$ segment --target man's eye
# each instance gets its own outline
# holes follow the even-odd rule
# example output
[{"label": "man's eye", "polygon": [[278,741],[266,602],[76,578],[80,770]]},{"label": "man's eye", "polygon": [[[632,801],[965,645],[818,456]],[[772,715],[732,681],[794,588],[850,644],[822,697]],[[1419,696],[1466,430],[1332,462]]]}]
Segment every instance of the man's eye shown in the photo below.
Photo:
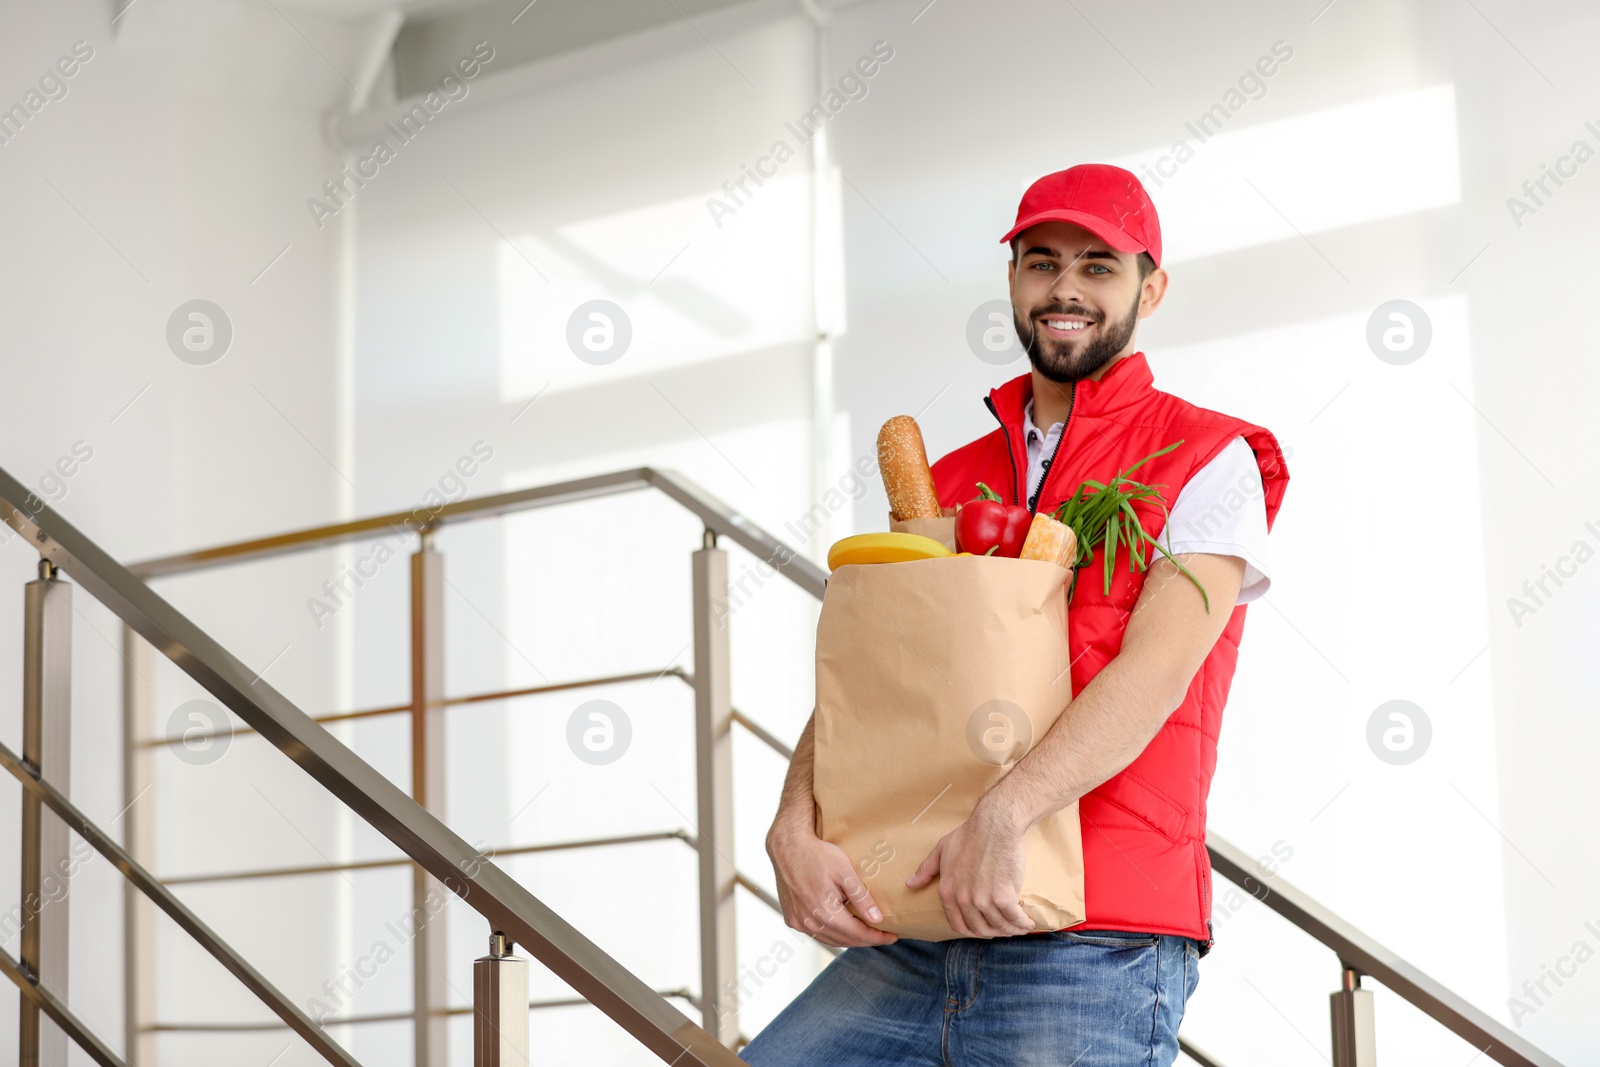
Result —
[{"label": "man's eye", "polygon": [[1038,270],[1053,270],[1055,265],[1047,261],[1038,261],[1031,265],[1031,269]]},{"label": "man's eye", "polygon": [[1087,269],[1092,273],[1096,272],[1105,273],[1111,273],[1109,269],[1102,264],[1090,264]]}]

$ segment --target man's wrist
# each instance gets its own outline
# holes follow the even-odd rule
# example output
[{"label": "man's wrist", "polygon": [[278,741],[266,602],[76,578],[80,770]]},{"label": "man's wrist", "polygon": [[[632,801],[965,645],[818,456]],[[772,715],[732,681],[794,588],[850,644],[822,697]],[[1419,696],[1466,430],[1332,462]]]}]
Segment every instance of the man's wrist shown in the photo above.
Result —
[{"label": "man's wrist", "polygon": [[815,836],[814,818],[808,817],[805,811],[784,811],[780,810],[766,837],[766,846],[769,854],[779,845],[808,836]]},{"label": "man's wrist", "polygon": [[974,808],[973,817],[996,830],[1019,838],[1046,813],[1033,811],[1024,798],[1018,795],[1017,790],[1005,788],[1007,782],[1003,780],[993,787],[982,797]]}]

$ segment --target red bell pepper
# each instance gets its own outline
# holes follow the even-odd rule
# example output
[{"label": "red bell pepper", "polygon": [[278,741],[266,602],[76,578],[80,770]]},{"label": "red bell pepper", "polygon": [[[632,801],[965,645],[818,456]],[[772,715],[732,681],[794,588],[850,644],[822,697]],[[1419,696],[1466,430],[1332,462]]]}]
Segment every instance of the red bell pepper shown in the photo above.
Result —
[{"label": "red bell pepper", "polygon": [[980,496],[959,506],[956,516],[956,538],[958,550],[976,555],[995,555],[1015,558],[1020,556],[1033,516],[1027,507],[1018,505],[1008,506],[983,482],[976,484]]}]

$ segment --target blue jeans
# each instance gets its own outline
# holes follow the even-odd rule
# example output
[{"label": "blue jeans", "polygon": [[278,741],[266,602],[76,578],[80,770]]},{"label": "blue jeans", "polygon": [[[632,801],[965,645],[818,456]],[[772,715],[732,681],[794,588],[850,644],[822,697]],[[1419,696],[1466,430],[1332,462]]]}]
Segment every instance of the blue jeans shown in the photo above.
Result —
[{"label": "blue jeans", "polygon": [[742,1059],[757,1067],[883,1067],[888,1064],[927,1067],[1171,1067],[1178,1054],[1177,1033],[1186,1002],[1198,983],[1198,943],[1190,937],[1112,931],[1063,931],[992,939],[965,938],[939,942],[902,940],[886,946],[849,948],[839,956],[741,1052]]}]

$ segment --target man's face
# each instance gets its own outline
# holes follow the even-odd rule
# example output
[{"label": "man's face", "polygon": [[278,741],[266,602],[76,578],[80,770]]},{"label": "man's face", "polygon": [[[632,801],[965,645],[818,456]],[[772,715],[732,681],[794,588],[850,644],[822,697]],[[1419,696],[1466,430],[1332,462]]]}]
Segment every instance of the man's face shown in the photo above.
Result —
[{"label": "man's face", "polygon": [[1011,267],[1011,295],[1016,329],[1034,367],[1052,382],[1071,383],[1091,376],[1131,346],[1138,319],[1152,310],[1160,295],[1145,293],[1135,254],[1114,252],[1087,230],[1069,223],[1050,222],[1031,227],[1017,237],[1017,255]]}]

